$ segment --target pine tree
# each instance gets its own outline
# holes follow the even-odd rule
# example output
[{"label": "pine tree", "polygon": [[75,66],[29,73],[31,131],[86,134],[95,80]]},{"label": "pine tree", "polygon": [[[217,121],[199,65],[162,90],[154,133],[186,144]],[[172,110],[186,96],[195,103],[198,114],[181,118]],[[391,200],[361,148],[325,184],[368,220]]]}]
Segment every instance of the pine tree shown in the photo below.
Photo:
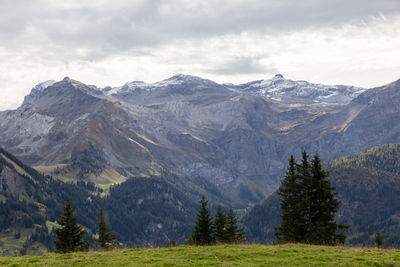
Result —
[{"label": "pine tree", "polygon": [[208,201],[206,200],[204,195],[202,195],[202,199],[200,201],[201,207],[196,221],[194,230],[192,234],[189,242],[194,244],[197,245],[210,245],[215,244],[214,231],[214,227],[212,219],[209,211],[207,207],[207,205]]},{"label": "pine tree", "polygon": [[99,230],[98,234],[98,238],[97,241],[99,245],[102,249],[107,249],[115,247],[115,236],[111,233],[109,231],[109,226],[105,221],[103,209],[101,207],[100,212],[100,220],[98,223]]},{"label": "pine tree", "polygon": [[344,242],[345,236],[336,233],[338,228],[344,229],[348,226],[336,224],[335,220],[335,216],[339,208],[339,202],[336,198],[337,194],[336,190],[333,186],[332,188],[329,180],[327,180],[328,174],[325,170],[322,169],[321,162],[318,155],[315,155],[311,163],[311,169],[312,179],[310,185],[311,187],[309,191],[310,195],[309,220],[309,225],[307,243],[331,245]]},{"label": "pine tree", "polygon": [[74,215],[74,209],[72,206],[71,200],[68,198],[65,205],[64,210],[64,214],[57,222],[60,226],[60,228],[55,229],[55,232],[59,241],[55,241],[55,245],[58,252],[66,253],[70,252],[79,251],[84,251],[89,249],[89,245],[88,241],[83,241],[82,239],[85,234],[85,231],[82,226],[78,225],[76,221],[78,221]]},{"label": "pine tree", "polygon": [[302,242],[304,238],[304,230],[305,220],[302,207],[303,203],[302,190],[300,187],[300,182],[299,167],[294,158],[291,154],[289,161],[288,169],[285,177],[282,181],[278,193],[282,198],[281,203],[282,219],[281,226],[275,229],[275,235],[280,242]]},{"label": "pine tree", "polygon": [[377,247],[377,248],[381,248],[383,244],[383,239],[381,234],[378,230],[375,234],[374,241]]},{"label": "pine tree", "polygon": [[235,244],[244,242],[245,241],[243,228],[239,228],[237,224],[238,220],[232,208],[230,208],[228,213],[226,217],[226,228],[227,242],[230,243],[235,243]]},{"label": "pine tree", "polygon": [[302,152],[302,160],[301,164],[296,164],[294,157],[290,156],[288,171],[278,191],[282,198],[281,204],[282,214],[282,222],[280,227],[276,229],[275,234],[279,242],[297,242],[315,244],[333,245],[345,242],[345,235],[336,233],[338,229],[347,230],[349,226],[335,223],[335,215],[339,208],[339,202],[336,198],[337,194],[327,178],[329,174],[322,169],[321,162],[317,154],[309,165],[307,151]]},{"label": "pine tree", "polygon": [[222,208],[219,204],[217,211],[214,221],[215,231],[215,238],[217,243],[225,243],[227,240],[227,232],[226,227],[227,219],[225,214],[223,213]]}]

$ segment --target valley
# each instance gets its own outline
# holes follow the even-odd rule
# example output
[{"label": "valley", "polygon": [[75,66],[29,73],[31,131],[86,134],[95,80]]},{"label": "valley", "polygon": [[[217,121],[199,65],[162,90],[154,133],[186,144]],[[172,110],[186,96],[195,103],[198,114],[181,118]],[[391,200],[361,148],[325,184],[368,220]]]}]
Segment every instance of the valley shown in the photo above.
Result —
[{"label": "valley", "polygon": [[[338,221],[352,225],[348,238],[350,244],[371,244],[374,231],[381,229],[389,246],[399,246],[397,217],[398,173],[396,172],[400,138],[400,80],[377,88],[365,89],[348,86],[330,86],[287,80],[280,74],[271,79],[240,85],[220,84],[194,76],[180,74],[157,83],[131,82],[119,87],[100,88],[82,83],[67,77],[60,81],[49,81],[35,86],[18,109],[0,112],[0,146],[4,148],[1,154],[2,212],[8,214],[2,221],[2,240],[13,238],[16,233],[26,233],[13,249],[6,248],[2,253],[6,255],[35,254],[51,248],[52,229],[67,196],[72,198],[79,217],[78,222],[88,230],[88,239],[94,241],[97,215],[100,208],[104,209],[112,229],[122,246],[162,246],[172,239],[183,244],[191,233],[199,200],[202,194],[206,194],[213,211],[218,203],[225,208],[232,207],[241,215],[241,222],[246,228],[246,236],[249,242],[271,243],[274,239],[273,232],[280,220],[279,199],[275,193],[286,170],[287,160],[291,154],[298,156],[303,150],[320,155],[342,202],[338,216]],[[24,244],[37,250],[23,251]]]}]

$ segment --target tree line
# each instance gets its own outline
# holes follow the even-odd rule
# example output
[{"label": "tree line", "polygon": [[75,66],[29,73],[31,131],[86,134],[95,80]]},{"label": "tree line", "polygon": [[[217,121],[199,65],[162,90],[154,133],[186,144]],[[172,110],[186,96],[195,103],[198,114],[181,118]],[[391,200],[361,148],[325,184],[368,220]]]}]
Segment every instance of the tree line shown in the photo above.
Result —
[{"label": "tree line", "polygon": [[[77,219],[74,213],[75,210],[72,206],[71,200],[68,197],[64,208],[64,215],[56,221],[60,227],[54,230],[58,240],[54,241],[57,252],[65,253],[79,251],[85,251],[89,250],[90,245],[88,240],[82,240],[86,232],[83,227],[77,224]],[[98,234],[97,243],[101,249],[108,249],[116,247],[115,237],[109,230],[109,225],[105,222],[104,213],[102,209],[100,209],[100,218],[98,224]]]},{"label": "tree line", "polygon": [[245,241],[243,228],[239,228],[237,224],[238,220],[237,216],[234,213],[232,208],[230,208],[228,213],[224,214],[221,206],[219,205],[214,219],[212,218],[207,206],[208,201],[206,199],[204,195],[202,195],[202,199],[200,201],[201,207],[197,217],[193,232],[189,239],[186,243],[193,245],[205,245],[224,244],[241,243]]},{"label": "tree line", "polygon": [[[345,232],[349,229],[349,225],[338,224],[335,219],[340,203],[337,199],[337,192],[328,179],[328,172],[323,169],[318,155],[314,155],[313,159],[309,161],[309,156],[304,150],[300,164],[296,161],[294,157],[290,156],[287,172],[277,192],[281,197],[281,225],[275,229],[275,235],[279,243],[291,242],[324,245],[333,245],[344,244],[346,240]],[[197,215],[193,231],[186,244],[193,245],[206,245],[242,243],[246,240],[244,236],[244,229],[238,226],[238,219],[232,208],[225,214],[220,204],[213,218],[207,206],[208,202],[202,194],[200,210]],[[55,230],[58,239],[55,243],[58,252],[70,252],[80,250],[87,250],[89,246],[88,242],[83,240],[85,232],[83,228],[76,223],[76,218],[73,214],[74,210],[68,198],[64,210],[64,215],[57,221],[61,227]],[[109,225],[105,222],[103,210],[100,208],[100,219],[98,223],[99,231],[97,241],[102,250],[116,247],[115,236],[109,232]],[[375,241],[378,247],[382,246],[382,235],[377,231]],[[167,246],[173,246],[177,243],[172,240],[168,242]]]}]

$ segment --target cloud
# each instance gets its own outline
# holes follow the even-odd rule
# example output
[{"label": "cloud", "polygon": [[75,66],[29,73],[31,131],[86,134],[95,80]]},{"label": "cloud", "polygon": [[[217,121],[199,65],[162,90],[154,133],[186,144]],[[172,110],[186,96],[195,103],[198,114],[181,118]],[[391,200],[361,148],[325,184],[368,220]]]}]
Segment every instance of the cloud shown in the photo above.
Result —
[{"label": "cloud", "polygon": [[367,1],[363,0],[300,1],[294,0],[273,0],[269,1],[259,0],[246,1],[228,0],[207,1],[183,0],[161,0],[149,1],[145,0],[129,1],[63,1],[37,0],[2,0],[0,6],[2,11],[0,40],[8,48],[32,49],[37,53],[44,51],[54,51],[54,55],[91,60],[99,59],[140,47],[158,46],[176,40],[188,40],[210,38],[217,36],[250,32],[269,33],[300,30],[307,27],[316,27],[338,25],[352,21],[360,21],[365,17],[382,15],[387,16],[400,12],[400,5],[398,0]]},{"label": "cloud", "polygon": [[370,87],[400,77],[400,51],[400,0],[367,1],[363,0],[333,0],[329,1],[309,0],[250,0],[246,1],[232,0],[138,0],[134,1],[112,0],[75,0],[63,1],[41,0],[0,0],[0,35],[0,109],[15,107],[35,84],[50,79],[59,80],[66,76],[99,86],[120,85],[130,80],[158,81],[178,73],[192,74],[222,82],[239,83],[257,79],[268,78],[279,71],[287,77],[325,83],[344,83]]},{"label": "cloud", "polygon": [[276,73],[278,72],[277,68],[273,66],[265,66],[260,63],[261,58],[243,57],[237,57],[235,58],[230,58],[225,62],[204,71],[206,72],[216,74],[230,75],[243,74],[257,74]]}]

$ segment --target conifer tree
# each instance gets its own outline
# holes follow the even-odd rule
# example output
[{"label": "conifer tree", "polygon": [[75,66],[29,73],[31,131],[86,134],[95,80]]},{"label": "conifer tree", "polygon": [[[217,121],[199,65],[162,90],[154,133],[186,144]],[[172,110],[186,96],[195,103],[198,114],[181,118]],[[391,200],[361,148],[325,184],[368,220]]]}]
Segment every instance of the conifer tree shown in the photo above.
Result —
[{"label": "conifer tree", "polygon": [[201,207],[196,219],[195,227],[190,239],[190,242],[196,245],[210,245],[215,244],[214,231],[214,227],[212,219],[209,211],[207,207],[207,205],[208,201],[206,200],[204,195],[202,195],[202,199],[200,201]]},{"label": "conifer tree", "polygon": [[346,229],[347,225],[340,225],[335,222],[335,216],[339,208],[339,202],[336,198],[337,194],[336,190],[333,186],[332,188],[329,180],[327,180],[328,174],[325,170],[322,169],[321,162],[318,155],[315,155],[311,163],[311,171],[312,179],[310,185],[311,187],[309,191],[310,196],[309,219],[309,223],[307,243],[331,245],[344,242],[345,236],[336,233],[337,229]]},{"label": "conifer tree", "polygon": [[313,181],[311,173],[311,169],[310,165],[308,161],[308,155],[306,151],[302,151],[302,158],[301,163],[298,167],[299,177],[298,181],[299,185],[298,186],[299,190],[298,195],[299,196],[297,209],[299,209],[300,215],[299,214],[300,219],[299,226],[300,230],[299,233],[300,235],[299,242],[307,243],[311,242],[308,239],[310,233],[311,217],[310,219],[312,201],[311,198],[311,193],[313,190]]},{"label": "conifer tree", "polygon": [[303,201],[300,185],[299,167],[294,158],[291,154],[289,161],[288,169],[285,177],[282,181],[278,193],[282,198],[281,203],[282,219],[281,226],[275,229],[275,235],[279,241],[290,242],[303,242],[305,220],[302,208]]},{"label": "conifer tree", "polygon": [[226,215],[223,213],[222,208],[219,204],[217,211],[214,221],[215,231],[215,238],[217,243],[225,243],[227,240],[227,231],[226,227],[227,221]]},{"label": "conifer tree", "polygon": [[230,243],[241,243],[245,241],[244,234],[244,230],[243,228],[239,228],[237,224],[238,220],[232,208],[230,208],[228,213],[226,217],[226,228],[227,242]]},{"label": "conifer tree", "polygon": [[375,234],[374,241],[377,247],[377,248],[381,248],[383,244],[383,239],[381,234],[380,231],[377,231]]},{"label": "conifer tree", "polygon": [[109,231],[109,226],[105,221],[103,209],[101,207],[100,212],[100,220],[98,223],[99,230],[98,234],[98,238],[97,241],[99,245],[102,249],[107,249],[115,247],[115,236],[111,233]]},{"label": "conifer tree", "polygon": [[347,230],[349,226],[335,223],[335,215],[339,208],[339,202],[336,198],[337,194],[327,178],[329,173],[322,169],[321,162],[317,154],[309,165],[307,151],[302,152],[302,159],[301,164],[297,164],[293,156],[290,157],[288,170],[284,179],[281,184],[278,193],[282,198],[281,204],[282,216],[281,226],[275,230],[275,234],[279,242],[297,242],[328,245],[344,244],[345,240],[345,235],[336,233],[338,229]]},{"label": "conifer tree", "polygon": [[82,226],[78,225],[76,221],[78,221],[74,215],[74,209],[72,206],[71,200],[68,197],[64,208],[64,214],[57,222],[60,226],[60,228],[54,229],[58,239],[58,241],[55,241],[55,245],[58,252],[65,253],[77,251],[84,251],[89,249],[89,241],[83,241],[82,239],[85,234],[85,231]]}]

